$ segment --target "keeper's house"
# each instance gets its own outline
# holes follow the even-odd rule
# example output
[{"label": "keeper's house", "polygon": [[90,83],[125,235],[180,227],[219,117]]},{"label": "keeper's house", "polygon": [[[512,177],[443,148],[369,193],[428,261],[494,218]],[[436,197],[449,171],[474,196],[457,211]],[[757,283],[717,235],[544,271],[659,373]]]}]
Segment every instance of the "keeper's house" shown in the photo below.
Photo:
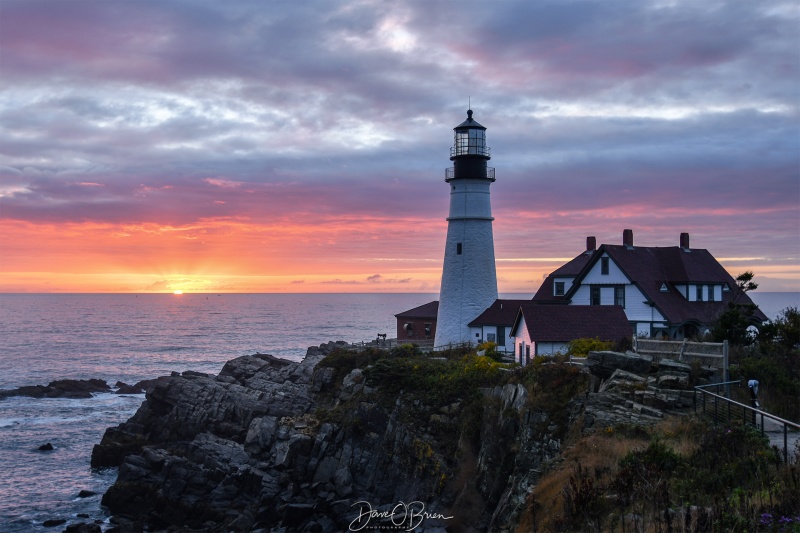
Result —
[{"label": "keeper's house", "polygon": [[[752,304],[752,300],[738,288],[737,282],[706,249],[689,248],[689,233],[681,233],[678,247],[650,247],[634,246],[632,229],[623,231],[623,245],[604,244],[597,248],[595,237],[587,237],[587,250],[549,275],[534,296],[533,301],[542,304],[565,304],[569,306],[618,306],[623,309],[630,326],[630,335],[680,340],[706,331],[728,307],[729,302],[740,304]],[[757,326],[768,318],[757,308],[752,317],[752,323]]]}]

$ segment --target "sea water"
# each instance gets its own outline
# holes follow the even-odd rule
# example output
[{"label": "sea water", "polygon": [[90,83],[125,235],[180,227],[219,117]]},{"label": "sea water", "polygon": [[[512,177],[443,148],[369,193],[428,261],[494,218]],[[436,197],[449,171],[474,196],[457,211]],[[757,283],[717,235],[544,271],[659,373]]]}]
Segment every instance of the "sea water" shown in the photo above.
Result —
[{"label": "sea water", "polygon": [[[356,342],[374,340],[379,333],[395,338],[396,321],[393,315],[436,299],[432,294],[96,294],[0,294],[0,390],[47,383],[59,379],[104,379],[113,387],[118,381],[129,383],[187,370],[216,374],[229,359],[259,352],[299,361],[309,347],[333,340]],[[90,464],[92,446],[100,441],[106,428],[122,423],[135,413],[145,396],[126,396],[107,393],[88,399],[40,399],[17,397],[0,400],[0,532],[52,530],[41,526],[46,519],[66,519],[69,523],[107,518],[100,507],[100,497],[116,477],[116,469],[92,470]],[[40,452],[38,447],[49,442],[56,448],[50,452]],[[77,497],[82,490],[97,493],[86,498]]]},{"label": "sea water", "polygon": [[[352,342],[369,341],[384,333],[390,338],[396,336],[395,314],[437,299],[433,294],[138,294],[29,294],[0,294],[0,390],[47,383],[57,379],[105,379],[112,386],[118,381],[129,383],[187,370],[216,374],[232,358],[259,352],[300,361],[308,347],[333,340]],[[124,396],[105,392],[88,399],[38,399],[17,397],[0,400],[0,532],[53,531],[41,525],[47,519],[64,519],[71,522],[107,519],[100,505],[100,497],[116,477],[116,469],[91,470],[90,465],[91,447],[100,441],[106,428],[125,422],[141,404],[144,395]],[[772,320],[787,306],[800,307],[800,293],[752,293],[753,298]],[[39,446],[49,442],[56,448],[50,452],[37,451]],[[532,295],[506,294],[505,298],[526,299]],[[94,492],[92,496],[79,498],[80,491]]]}]

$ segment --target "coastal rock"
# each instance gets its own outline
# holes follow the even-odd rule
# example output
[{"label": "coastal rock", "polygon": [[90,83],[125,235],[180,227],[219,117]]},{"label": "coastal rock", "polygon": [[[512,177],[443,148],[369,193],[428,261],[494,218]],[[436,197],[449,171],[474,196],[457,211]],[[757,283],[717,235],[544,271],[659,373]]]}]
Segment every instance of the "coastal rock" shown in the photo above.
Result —
[{"label": "coastal rock", "polygon": [[618,369],[637,374],[643,374],[648,372],[652,364],[652,360],[649,356],[641,355],[629,352],[625,353],[606,351],[594,351],[588,353],[587,359],[584,364],[592,374],[604,379],[607,379]]},{"label": "coastal rock", "polygon": [[135,385],[129,385],[123,382],[118,381],[115,386],[117,387],[116,394],[126,395],[130,395],[141,394],[145,392],[144,389],[139,387]]},{"label": "coastal rock", "polygon": [[537,405],[537,392],[522,383],[524,374],[510,375],[507,384],[471,391],[472,401],[465,396],[432,405],[411,394],[368,386],[369,368],[341,369],[335,359],[319,364],[327,353],[342,346],[334,342],[311,348],[300,364],[260,353],[230,360],[217,377],[187,372],[159,378],[147,392],[144,403],[129,421],[109,430],[93,451],[92,466],[119,465],[118,479],[101,499],[119,522],[152,530],[287,531],[347,531],[366,503],[377,513],[391,510],[400,502],[419,502],[431,516],[420,530],[515,531],[537,479],[559,458],[563,440],[572,427],[585,430],[625,423],[654,423],[672,406],[683,406],[690,391],[662,388],[682,383],[682,378],[649,375],[651,361],[633,361],[630,356],[604,355],[594,360],[607,380],[601,392],[584,394],[545,410]]},{"label": "coastal rock", "polygon": [[70,524],[64,529],[64,533],[100,533],[102,530],[100,525],[93,523],[79,523],[75,524]]},{"label": "coastal rock", "polygon": [[78,380],[67,379],[53,381],[46,385],[25,386],[10,390],[0,390],[0,399],[15,396],[24,396],[36,398],[91,398],[94,393],[110,392],[112,390],[105,381],[100,379]]},{"label": "coastal rock", "polygon": [[54,450],[54,446],[52,444],[48,442],[48,443],[41,445],[38,447],[38,451],[52,451]]}]

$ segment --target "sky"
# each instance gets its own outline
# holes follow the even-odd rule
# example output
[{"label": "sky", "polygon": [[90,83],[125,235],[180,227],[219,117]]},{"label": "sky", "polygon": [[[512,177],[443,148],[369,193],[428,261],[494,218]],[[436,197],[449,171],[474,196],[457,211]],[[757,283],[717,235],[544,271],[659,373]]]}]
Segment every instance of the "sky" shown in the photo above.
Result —
[{"label": "sky", "polygon": [[760,291],[800,291],[800,4],[794,1],[600,0],[241,1],[195,0],[0,0],[0,292],[439,292],[450,188],[444,181],[455,126],[465,119],[468,106],[486,130],[496,176],[491,191],[499,292],[533,294],[547,274],[584,250],[587,235],[602,243],[621,244],[623,229],[632,229],[636,246],[678,246],[680,232],[689,232],[692,247],[708,249],[733,276],[752,269]]}]

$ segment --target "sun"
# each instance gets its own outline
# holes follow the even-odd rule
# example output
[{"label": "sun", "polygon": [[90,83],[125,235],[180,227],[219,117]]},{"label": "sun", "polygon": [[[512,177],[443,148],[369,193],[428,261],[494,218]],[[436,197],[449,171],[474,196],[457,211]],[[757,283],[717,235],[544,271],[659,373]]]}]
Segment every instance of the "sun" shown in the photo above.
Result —
[{"label": "sun", "polygon": [[183,293],[183,291],[181,290],[176,290],[172,293],[175,295],[182,295]]}]

